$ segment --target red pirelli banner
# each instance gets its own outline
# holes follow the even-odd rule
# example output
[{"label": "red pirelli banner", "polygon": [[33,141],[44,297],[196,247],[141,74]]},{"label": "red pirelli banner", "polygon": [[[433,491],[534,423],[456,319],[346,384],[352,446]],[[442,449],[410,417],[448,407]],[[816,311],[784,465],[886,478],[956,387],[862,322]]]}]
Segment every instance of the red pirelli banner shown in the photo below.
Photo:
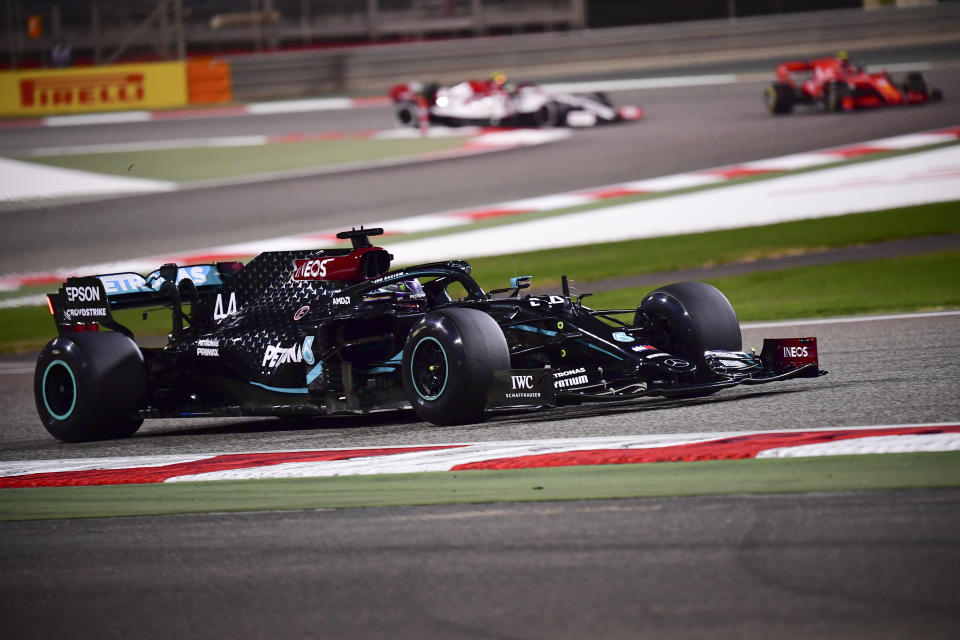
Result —
[{"label": "red pirelli banner", "polygon": [[186,64],[179,62],[103,66],[53,70],[43,69],[0,73],[0,116],[31,116],[154,108],[177,107],[187,104]]}]

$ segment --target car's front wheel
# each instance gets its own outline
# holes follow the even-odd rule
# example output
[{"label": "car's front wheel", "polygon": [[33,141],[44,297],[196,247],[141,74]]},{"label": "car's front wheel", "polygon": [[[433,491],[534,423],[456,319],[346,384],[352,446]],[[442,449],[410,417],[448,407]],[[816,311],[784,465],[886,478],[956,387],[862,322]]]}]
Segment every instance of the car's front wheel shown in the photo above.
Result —
[{"label": "car's front wheel", "polygon": [[781,115],[790,113],[793,109],[794,97],[791,87],[783,83],[774,83],[767,86],[764,93],[764,103],[768,111],[772,115]]},{"label": "car's front wheel", "polygon": [[739,322],[730,303],[724,294],[711,285],[700,282],[685,282],[664,286],[648,294],[640,304],[634,321],[635,325],[642,325],[663,335],[663,343],[655,346],[697,365],[697,382],[702,384],[710,381],[712,376],[704,354],[712,350],[739,351],[743,348]]},{"label": "car's front wheel", "polygon": [[441,425],[465,424],[480,421],[483,415],[487,392],[491,384],[493,371],[510,369],[509,351],[502,330],[489,315],[478,310],[454,307],[434,311],[414,326],[407,338],[402,361],[402,375],[406,394],[415,412],[424,420]]}]

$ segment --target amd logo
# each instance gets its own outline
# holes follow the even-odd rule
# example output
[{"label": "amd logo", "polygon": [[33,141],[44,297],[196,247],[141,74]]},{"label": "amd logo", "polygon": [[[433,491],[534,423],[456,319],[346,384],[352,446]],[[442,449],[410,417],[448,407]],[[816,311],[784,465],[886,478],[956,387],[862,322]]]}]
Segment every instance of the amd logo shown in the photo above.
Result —
[{"label": "amd logo", "polygon": [[346,305],[350,304],[351,300],[349,296],[341,296],[332,298],[332,305]]},{"label": "amd logo", "polygon": [[69,302],[79,301],[82,302],[92,302],[101,300],[100,291],[98,287],[90,286],[67,286],[65,289],[67,300]]},{"label": "amd logo", "polygon": [[515,390],[533,390],[533,375],[511,375],[512,389]]}]

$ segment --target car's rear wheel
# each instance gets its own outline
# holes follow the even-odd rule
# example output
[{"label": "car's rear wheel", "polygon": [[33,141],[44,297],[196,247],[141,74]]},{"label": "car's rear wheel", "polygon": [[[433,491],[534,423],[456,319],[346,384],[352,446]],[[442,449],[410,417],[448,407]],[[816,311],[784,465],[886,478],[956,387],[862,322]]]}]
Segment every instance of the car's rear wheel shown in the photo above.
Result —
[{"label": "car's rear wheel", "polygon": [[415,128],[419,126],[419,107],[415,102],[409,101],[405,101],[397,104],[395,113],[398,124],[402,127],[411,127]]},{"label": "car's rear wheel", "polygon": [[415,412],[424,420],[441,425],[452,425],[476,422],[482,419],[488,390],[491,384],[493,371],[510,369],[510,357],[505,338],[499,326],[489,315],[478,310],[455,307],[433,311],[411,329],[403,352],[402,375],[406,394]]},{"label": "car's rear wheel", "polygon": [[793,91],[790,86],[783,83],[774,83],[766,87],[764,95],[764,102],[767,109],[772,115],[778,115],[787,114],[792,111],[794,100]]},{"label": "car's rear wheel", "polygon": [[144,422],[137,415],[146,392],[146,370],[142,354],[136,344],[124,334],[109,332],[96,332],[56,338],[47,344],[39,356],[35,371],[34,391],[38,414],[49,433],[61,441],[78,442],[131,436]]},{"label": "car's rear wheel", "polygon": [[705,351],[717,350],[740,351],[743,345],[739,322],[730,303],[724,294],[709,284],[698,282],[685,282],[664,286],[648,294],[640,304],[635,319],[635,326],[643,325],[664,335],[663,343],[654,345],[697,365],[697,382],[702,384],[711,381],[712,375],[704,357]]},{"label": "car's rear wheel", "polygon": [[846,98],[850,97],[850,90],[847,84],[842,82],[830,82],[826,88],[826,107],[828,111],[835,112],[842,112],[845,108],[844,103]]}]

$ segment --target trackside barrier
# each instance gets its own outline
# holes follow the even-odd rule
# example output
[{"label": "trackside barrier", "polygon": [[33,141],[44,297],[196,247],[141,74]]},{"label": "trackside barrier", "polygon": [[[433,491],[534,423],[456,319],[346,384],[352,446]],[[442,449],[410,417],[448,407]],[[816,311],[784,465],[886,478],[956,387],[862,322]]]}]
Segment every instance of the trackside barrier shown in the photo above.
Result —
[{"label": "trackside barrier", "polygon": [[839,10],[782,15],[505,36],[230,56],[234,98],[248,100],[344,93],[384,93],[395,83],[413,80],[451,82],[500,70],[521,82],[582,73],[667,68],[684,64],[828,54],[840,48],[855,54],[858,49],[940,43],[956,45],[960,42],[960,2],[925,7]]},{"label": "trackside barrier", "polygon": [[186,66],[186,72],[188,92],[188,99],[190,104],[212,104],[230,102],[232,98],[232,89],[229,63],[222,60],[210,58],[191,59]]},{"label": "trackside barrier", "polygon": [[27,117],[43,115],[179,107],[187,104],[186,66],[180,62],[104,66],[67,69],[0,72],[0,115]]}]

